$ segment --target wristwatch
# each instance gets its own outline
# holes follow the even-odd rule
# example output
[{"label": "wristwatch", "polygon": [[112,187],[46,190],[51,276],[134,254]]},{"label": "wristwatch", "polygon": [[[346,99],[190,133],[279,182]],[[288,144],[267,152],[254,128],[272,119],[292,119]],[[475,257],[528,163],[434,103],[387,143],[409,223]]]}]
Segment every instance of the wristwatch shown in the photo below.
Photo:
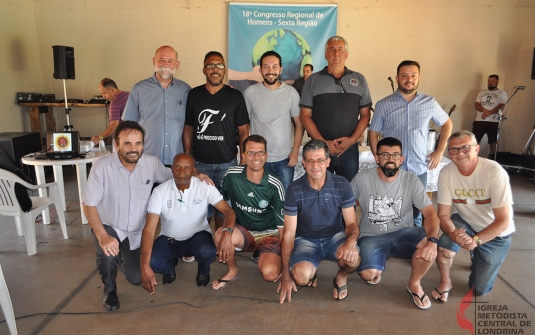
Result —
[{"label": "wristwatch", "polygon": [[227,228],[223,228],[222,231],[225,231],[231,234],[232,236],[233,230],[232,228],[225,227]]},{"label": "wristwatch", "polygon": [[480,236],[475,235],[473,238],[473,239],[477,246],[480,246],[482,242],[481,241],[479,237]]},{"label": "wristwatch", "polygon": [[428,238],[427,241],[429,241],[433,243],[438,244],[439,241],[436,237],[432,236]]}]

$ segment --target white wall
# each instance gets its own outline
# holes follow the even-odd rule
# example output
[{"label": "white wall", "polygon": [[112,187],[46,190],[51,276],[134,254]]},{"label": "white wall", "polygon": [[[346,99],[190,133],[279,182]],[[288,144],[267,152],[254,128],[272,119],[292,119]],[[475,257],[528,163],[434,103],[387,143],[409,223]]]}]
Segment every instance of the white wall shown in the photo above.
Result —
[{"label": "white wall", "polygon": [[[531,0],[454,0],[450,1],[428,0],[339,0],[338,34],[348,38],[350,52],[347,66],[364,74],[368,80],[374,102],[392,93],[387,77],[395,77],[396,64],[405,59],[418,60],[422,65],[420,91],[434,96],[446,111],[455,103],[459,107],[452,115],[454,130],[469,129],[476,113],[473,104],[478,90],[485,87],[488,74],[500,74],[500,87],[510,94],[514,85],[525,85],[527,90],[519,92],[511,102],[508,119],[503,126],[501,149],[520,153],[535,123],[535,86],[530,77],[535,41],[535,2]],[[0,122],[0,131],[29,131],[26,109],[13,103],[17,91],[32,91],[56,94],[59,98],[63,97],[62,81],[53,79],[52,45],[66,45],[75,47],[76,80],[67,81],[68,98],[88,99],[97,92],[98,83],[104,76],[114,79],[121,89],[128,90],[138,81],[151,75],[153,71],[151,59],[157,47],[167,44],[178,50],[181,65],[176,76],[193,86],[200,85],[205,80],[201,72],[203,55],[208,51],[217,50],[227,55],[228,2],[221,0],[162,0],[155,2],[136,0],[33,0],[0,0],[2,56],[0,63],[2,89],[0,93],[0,117],[8,122]],[[106,123],[104,111],[99,109],[89,111],[73,109],[71,121],[83,136],[91,136]],[[55,109],[59,127],[63,125],[63,109]],[[291,0],[291,3],[325,3],[321,1]]]}]

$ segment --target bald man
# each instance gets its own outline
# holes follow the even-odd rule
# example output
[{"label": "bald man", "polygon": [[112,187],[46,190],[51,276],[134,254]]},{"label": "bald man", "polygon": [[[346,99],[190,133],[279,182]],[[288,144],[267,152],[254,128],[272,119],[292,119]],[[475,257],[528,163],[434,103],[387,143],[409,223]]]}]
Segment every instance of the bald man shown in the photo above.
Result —
[{"label": "bald man", "polygon": [[145,153],[158,157],[163,164],[170,167],[176,154],[183,152],[182,135],[185,121],[186,103],[187,97],[191,87],[184,82],[173,77],[180,64],[177,53],[171,46],[162,46],[156,50],[153,60],[155,71],[153,76],[139,82],[132,88],[122,119],[136,121],[146,130],[145,145]]},{"label": "bald man", "polygon": [[100,137],[109,137],[113,135],[120,121],[120,119],[124,111],[125,107],[129,94],[129,92],[121,91],[114,80],[107,78],[103,78],[99,84],[98,90],[104,98],[110,102],[109,113],[109,125],[103,132],[98,135],[92,136],[91,139],[95,145],[99,144]]}]

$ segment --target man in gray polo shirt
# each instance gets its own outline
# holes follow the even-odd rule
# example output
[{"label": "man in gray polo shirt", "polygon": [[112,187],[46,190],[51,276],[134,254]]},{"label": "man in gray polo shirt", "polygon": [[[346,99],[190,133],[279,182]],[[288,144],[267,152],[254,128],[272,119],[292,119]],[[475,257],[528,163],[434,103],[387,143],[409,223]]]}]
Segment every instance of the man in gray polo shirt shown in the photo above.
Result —
[{"label": "man in gray polo shirt", "polygon": [[331,161],[328,170],[344,177],[350,182],[358,171],[359,163],[358,140],[368,125],[370,118],[370,108],[372,104],[370,93],[365,77],[361,74],[350,70],[345,67],[345,61],[348,56],[348,46],[346,40],[339,36],[332,36],[325,45],[325,57],[329,65],[322,70],[311,75],[305,83],[300,102],[301,112],[300,116],[302,124],[310,136],[314,139],[325,141],[329,147]]},{"label": "man in gray polo shirt", "polygon": [[[264,80],[260,83],[248,87],[244,93],[245,102],[250,118],[251,134],[260,135],[266,139],[268,144],[269,156],[265,165],[265,169],[274,174],[283,184],[285,191],[293,180],[294,168],[298,161],[299,150],[303,134],[303,128],[299,116],[299,95],[293,87],[279,80],[282,70],[282,62],[281,57],[277,52],[269,51],[260,56],[260,72]],[[295,133],[292,141],[292,118],[295,123]]]}]

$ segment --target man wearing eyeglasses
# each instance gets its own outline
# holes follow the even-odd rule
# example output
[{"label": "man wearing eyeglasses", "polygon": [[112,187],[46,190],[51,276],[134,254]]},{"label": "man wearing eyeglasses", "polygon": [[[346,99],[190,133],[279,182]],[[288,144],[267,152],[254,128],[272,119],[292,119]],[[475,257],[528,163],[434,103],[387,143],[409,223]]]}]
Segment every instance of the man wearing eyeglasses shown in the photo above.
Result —
[{"label": "man wearing eyeglasses", "polygon": [[[260,59],[260,72],[264,80],[260,83],[248,87],[243,94],[250,117],[251,133],[262,135],[270,145],[270,154],[265,166],[267,170],[277,176],[286,189],[294,179],[294,167],[298,162],[299,151],[303,135],[303,127],[300,120],[299,95],[293,87],[279,80],[282,70],[282,60],[280,55],[272,50],[263,54]],[[293,132],[292,119],[295,124],[295,132]]]},{"label": "man wearing eyeglasses", "polygon": [[228,258],[224,258],[222,251],[227,250],[231,246],[238,251],[254,251],[259,254],[258,259],[258,268],[265,281],[275,282],[280,278],[281,268],[281,261],[279,237],[282,233],[283,223],[282,211],[285,191],[282,183],[271,173],[264,168],[268,156],[266,139],[259,135],[251,135],[245,139],[242,145],[242,162],[246,166],[236,166],[229,169],[222,182],[220,190],[225,200],[229,201],[236,215],[236,227],[218,229],[215,234],[215,241],[218,246],[218,258],[220,263],[227,263],[228,271],[212,283],[213,289],[221,289],[231,282],[238,278],[238,269],[234,253],[230,254]]},{"label": "man wearing eyeglasses", "polygon": [[[448,115],[440,106],[433,97],[417,92],[420,76],[420,63],[410,60],[405,60],[398,65],[396,80],[399,88],[391,95],[377,102],[375,112],[369,130],[370,147],[374,155],[381,133],[385,137],[393,137],[399,139],[403,145],[405,152],[405,159],[400,169],[411,172],[418,176],[424,186],[427,184],[427,169],[432,170],[437,168],[446,147],[446,141],[452,130],[452,123]],[[441,135],[436,150],[427,155],[427,143],[430,120],[441,127]],[[414,208],[414,225],[422,226],[421,214]]]},{"label": "man wearing eyeglasses", "polygon": [[[206,83],[192,89],[188,95],[186,110],[186,117],[183,135],[184,151],[194,157],[197,171],[210,177],[218,188],[225,174],[229,168],[238,164],[237,158],[238,150],[236,140],[236,129],[238,130],[240,143],[249,135],[249,119],[243,95],[238,91],[222,83],[227,70],[221,53],[214,51],[209,51],[204,58],[204,66],[202,71],[206,78]],[[215,221],[216,229],[222,227],[224,218],[219,212],[215,211]],[[213,208],[211,205],[207,214],[209,223],[213,213]]]},{"label": "man wearing eyeglasses", "polygon": [[280,304],[287,298],[290,303],[292,291],[297,291],[297,286],[310,286],[315,287],[317,283],[317,268],[322,260],[336,261],[339,269],[333,280],[333,299],[338,300],[345,300],[348,296],[347,280],[349,274],[355,271],[360,261],[357,245],[359,230],[354,206],[357,205],[349,183],[344,177],[333,174],[327,170],[331,160],[327,143],[319,140],[311,140],[303,146],[303,165],[307,173],[292,183],[287,191],[284,207],[284,228],[281,248],[282,258],[282,278],[277,291],[280,292]]},{"label": "man wearing eyeglasses", "polygon": [[[450,271],[454,257],[460,248],[470,251],[472,261],[468,284],[474,295],[479,296],[488,293],[492,288],[496,277],[510,247],[512,233],[516,230],[513,219],[512,194],[508,174],[498,163],[478,156],[480,148],[473,133],[465,130],[452,134],[448,141],[448,152],[452,162],[442,169],[439,177],[437,201],[440,226],[444,234],[440,237],[437,263],[441,276],[441,281],[432,294],[437,301],[446,302],[452,287]],[[452,215],[452,208],[457,212]]]},{"label": "man wearing eyeglasses", "polygon": [[345,68],[345,62],[348,57],[348,45],[346,40],[339,36],[332,36],[325,44],[325,55],[328,65],[322,70],[311,75],[306,81],[302,91],[300,103],[301,111],[300,116],[301,122],[311,138],[324,141],[329,147],[331,161],[328,170],[344,177],[349,181],[357,174],[359,166],[358,140],[368,126],[370,118],[370,108],[372,103],[368,85],[364,76],[357,72]]},{"label": "man wearing eyeglasses", "polygon": [[[439,221],[434,208],[429,198],[426,194],[424,186],[415,174],[399,169],[404,159],[401,142],[397,138],[387,137],[378,142],[375,157],[378,167],[357,174],[351,182],[351,186],[362,212],[362,217],[360,223],[360,235],[358,243],[362,260],[357,270],[360,276],[369,284],[376,285],[380,282],[382,273],[385,269],[386,259],[391,258],[411,258],[411,273],[407,288],[416,306],[421,309],[427,309],[431,307],[431,301],[422,288],[420,281],[432,265],[437,255],[437,248],[439,228]],[[413,226],[413,205],[421,211],[426,220],[425,228]]]}]

